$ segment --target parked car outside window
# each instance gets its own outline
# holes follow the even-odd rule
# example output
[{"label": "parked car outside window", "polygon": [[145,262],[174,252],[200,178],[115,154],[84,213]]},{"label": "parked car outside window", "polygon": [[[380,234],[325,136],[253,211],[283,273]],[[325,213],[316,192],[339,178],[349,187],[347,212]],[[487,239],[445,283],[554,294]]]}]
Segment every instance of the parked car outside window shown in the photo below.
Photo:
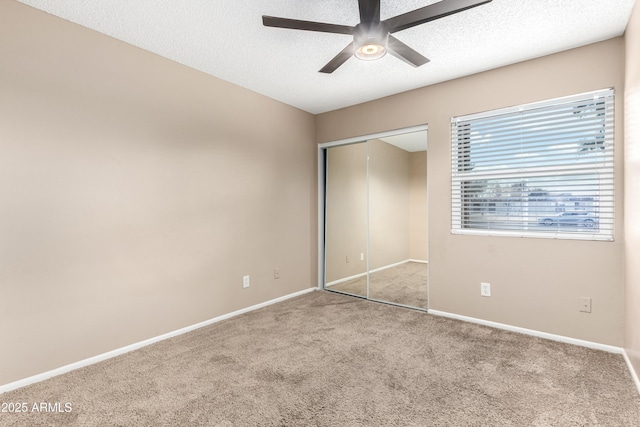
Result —
[{"label": "parked car outside window", "polygon": [[579,211],[575,211],[573,212],[563,212],[559,214],[538,218],[538,224],[546,226],[581,226],[589,228],[595,228],[598,224],[598,217],[591,212]]}]

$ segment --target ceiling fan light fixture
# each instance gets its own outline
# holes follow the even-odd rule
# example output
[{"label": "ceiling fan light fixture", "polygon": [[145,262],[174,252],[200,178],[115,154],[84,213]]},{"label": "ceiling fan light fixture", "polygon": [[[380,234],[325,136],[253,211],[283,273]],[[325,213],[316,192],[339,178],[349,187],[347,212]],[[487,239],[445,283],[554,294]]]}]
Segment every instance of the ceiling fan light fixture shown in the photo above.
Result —
[{"label": "ceiling fan light fixture", "polygon": [[375,60],[381,58],[386,54],[387,50],[385,46],[380,43],[376,41],[370,41],[361,45],[357,48],[355,52],[355,56],[359,59],[364,60]]},{"label": "ceiling fan light fixture", "polygon": [[357,58],[363,60],[375,60],[383,57],[387,52],[388,37],[389,33],[387,28],[384,24],[377,22],[379,23],[369,23],[357,25],[354,30],[354,44],[356,48],[354,53]]}]

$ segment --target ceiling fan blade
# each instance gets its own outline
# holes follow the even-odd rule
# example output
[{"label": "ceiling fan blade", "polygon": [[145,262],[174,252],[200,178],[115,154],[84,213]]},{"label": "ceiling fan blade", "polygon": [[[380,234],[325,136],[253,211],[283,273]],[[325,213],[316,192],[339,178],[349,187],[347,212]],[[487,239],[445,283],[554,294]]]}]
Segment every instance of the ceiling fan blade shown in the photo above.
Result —
[{"label": "ceiling fan blade", "polygon": [[388,26],[390,33],[396,32],[450,15],[491,2],[493,0],[442,0],[442,1],[432,4],[398,16],[387,19],[383,22]]},{"label": "ceiling fan blade", "polygon": [[380,0],[359,0],[360,21],[361,23],[374,22],[380,22]]},{"label": "ceiling fan blade", "polygon": [[353,35],[353,27],[333,24],[299,20],[267,16],[263,15],[263,26],[282,28],[331,33],[346,34]]},{"label": "ceiling fan blade", "polygon": [[418,67],[427,63],[429,59],[425,57],[390,34],[388,37],[388,44],[387,48],[388,52],[394,56],[415,67]]},{"label": "ceiling fan blade", "polygon": [[346,47],[319,71],[319,72],[323,73],[330,74],[347,61],[353,55],[355,50],[354,43],[352,42]]}]

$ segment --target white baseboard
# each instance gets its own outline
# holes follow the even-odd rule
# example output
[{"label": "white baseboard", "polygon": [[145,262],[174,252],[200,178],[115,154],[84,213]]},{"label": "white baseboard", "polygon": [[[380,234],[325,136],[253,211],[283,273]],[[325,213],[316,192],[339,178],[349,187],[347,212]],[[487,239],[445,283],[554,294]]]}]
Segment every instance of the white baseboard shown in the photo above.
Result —
[{"label": "white baseboard", "polygon": [[290,294],[220,316],[189,326],[120,348],[76,362],[36,375],[20,380],[0,386],[0,394],[5,393],[32,384],[84,367],[136,350],[154,343],[168,339],[224,320],[286,300],[295,297],[317,290],[317,288],[313,287],[308,289]]},{"label": "white baseboard", "polygon": [[428,262],[429,261],[425,260],[409,259],[408,262],[420,263],[424,264],[428,264]]},{"label": "white baseboard", "polygon": [[[387,265],[371,270],[370,273],[374,273],[390,268],[394,267],[410,262],[423,263],[427,265],[428,261],[422,260],[407,259],[399,262]],[[325,285],[329,287],[337,284],[356,279],[362,277],[366,276],[366,272],[347,277],[330,282]]]},{"label": "white baseboard", "polygon": [[593,342],[534,330],[529,329],[476,318],[435,310],[428,309],[428,313],[438,316],[446,317],[496,328],[520,333],[533,336],[561,342],[604,351],[617,354],[624,354],[623,348]]},{"label": "white baseboard", "polygon": [[410,260],[408,259],[402,261],[387,265],[374,269],[370,270],[370,273],[374,273],[377,272],[387,269],[391,268],[410,262]]},{"label": "white baseboard", "polygon": [[350,276],[327,283],[325,286],[328,287],[345,282],[356,279],[366,276],[366,272],[358,274],[351,276]]},{"label": "white baseboard", "polygon": [[639,394],[640,394],[640,380],[637,373],[634,368],[626,352],[626,350],[623,350],[623,356],[631,375],[636,387]]}]

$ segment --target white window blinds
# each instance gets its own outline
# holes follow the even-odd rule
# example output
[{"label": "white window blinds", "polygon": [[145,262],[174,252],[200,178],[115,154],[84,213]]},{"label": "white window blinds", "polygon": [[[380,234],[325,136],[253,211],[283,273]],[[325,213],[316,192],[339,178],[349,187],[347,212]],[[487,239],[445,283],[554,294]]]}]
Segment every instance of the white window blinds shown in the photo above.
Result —
[{"label": "white window blinds", "polygon": [[452,233],[479,234],[569,238],[600,240],[613,240],[614,213],[614,90],[609,89],[569,97],[490,112],[451,118],[452,184]]}]

